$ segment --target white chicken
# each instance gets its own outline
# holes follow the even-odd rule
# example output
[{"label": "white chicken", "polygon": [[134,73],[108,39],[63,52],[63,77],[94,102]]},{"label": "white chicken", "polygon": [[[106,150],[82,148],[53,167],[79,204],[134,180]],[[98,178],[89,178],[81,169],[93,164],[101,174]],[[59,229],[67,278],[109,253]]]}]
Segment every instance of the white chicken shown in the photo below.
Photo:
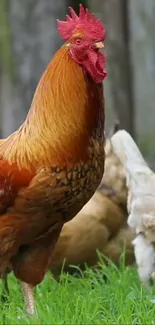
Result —
[{"label": "white chicken", "polygon": [[155,175],[149,167],[143,157],[139,149],[130,134],[124,130],[120,130],[114,134],[111,139],[114,151],[124,166],[127,174],[128,200],[128,225],[136,230],[137,237],[133,241],[134,251],[140,279],[145,285],[149,287],[151,281],[154,277],[155,267]]}]

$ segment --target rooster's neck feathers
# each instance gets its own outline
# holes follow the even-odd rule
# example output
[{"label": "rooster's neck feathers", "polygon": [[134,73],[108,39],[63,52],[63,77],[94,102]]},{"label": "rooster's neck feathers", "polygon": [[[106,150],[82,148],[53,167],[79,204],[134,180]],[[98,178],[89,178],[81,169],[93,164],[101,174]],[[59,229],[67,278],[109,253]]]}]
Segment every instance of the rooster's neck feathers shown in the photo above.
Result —
[{"label": "rooster's neck feathers", "polygon": [[32,168],[32,163],[39,167],[45,165],[58,165],[71,163],[72,164],[76,163],[79,159],[86,159],[86,151],[90,138],[93,134],[94,130],[98,128],[99,114],[101,117],[100,122],[100,133],[103,133],[104,129],[103,98],[103,90],[101,85],[95,84],[93,80],[87,76],[80,66],[73,61],[68,54],[68,50],[65,44],[55,55],[45,71],[37,87],[31,106],[30,110],[26,119],[22,126],[14,133],[4,141],[0,148],[1,155],[6,159],[12,163],[17,162],[20,168],[24,167],[28,169]]}]

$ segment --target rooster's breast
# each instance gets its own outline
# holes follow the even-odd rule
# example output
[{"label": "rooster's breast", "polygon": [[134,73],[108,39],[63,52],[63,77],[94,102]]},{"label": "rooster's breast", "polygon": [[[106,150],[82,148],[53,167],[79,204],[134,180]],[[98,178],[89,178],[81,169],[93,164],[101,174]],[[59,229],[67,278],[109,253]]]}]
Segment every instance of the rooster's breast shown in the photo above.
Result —
[{"label": "rooster's breast", "polygon": [[90,199],[96,190],[100,183],[104,172],[104,143],[103,139],[92,139],[88,148],[88,157],[87,161],[79,160],[72,168],[62,167],[50,167],[42,168],[32,181],[29,187],[20,192],[16,200],[12,212],[16,215],[18,219],[25,217],[29,223],[28,234],[25,232],[23,240],[26,244],[31,241],[41,233],[46,232],[54,223],[59,221],[63,223],[68,221],[74,217]]},{"label": "rooster's breast", "polygon": [[55,170],[56,176],[56,180],[57,186],[62,194],[61,199],[59,198],[56,202],[52,202],[58,211],[63,213],[65,223],[67,221],[68,221],[76,215],[89,200],[92,196],[96,190],[100,183],[103,176],[104,170],[104,159],[105,155],[104,150],[104,144],[103,140],[91,139],[90,145],[88,149],[89,153],[87,162],[79,161],[73,168],[69,168],[63,169],[58,168]]}]

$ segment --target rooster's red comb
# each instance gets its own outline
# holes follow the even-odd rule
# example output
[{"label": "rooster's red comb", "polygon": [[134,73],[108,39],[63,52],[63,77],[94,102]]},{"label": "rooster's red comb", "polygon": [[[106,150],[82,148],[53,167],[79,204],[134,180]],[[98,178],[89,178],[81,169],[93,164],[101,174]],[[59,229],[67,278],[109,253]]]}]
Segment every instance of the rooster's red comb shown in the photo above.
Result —
[{"label": "rooster's red comb", "polygon": [[84,8],[80,3],[79,17],[71,7],[68,9],[70,9],[71,17],[68,15],[66,15],[66,21],[61,21],[57,20],[58,28],[58,30],[61,36],[64,40],[68,40],[76,31],[80,30],[89,37],[94,40],[99,41],[104,40],[105,36],[105,29],[103,25],[100,20],[96,18],[95,14],[90,13],[88,9],[84,9]]}]

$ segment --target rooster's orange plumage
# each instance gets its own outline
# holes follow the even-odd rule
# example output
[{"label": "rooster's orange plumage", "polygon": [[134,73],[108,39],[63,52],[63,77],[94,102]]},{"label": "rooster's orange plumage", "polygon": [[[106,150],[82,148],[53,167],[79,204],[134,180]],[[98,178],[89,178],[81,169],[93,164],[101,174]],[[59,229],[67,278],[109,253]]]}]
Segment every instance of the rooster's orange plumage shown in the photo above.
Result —
[{"label": "rooster's orange plumage", "polygon": [[42,281],[48,265],[50,256],[64,223],[74,217],[93,194],[101,181],[104,169],[104,106],[102,81],[106,75],[104,70],[105,58],[99,51],[103,44],[105,33],[102,23],[92,14],[81,5],[79,18],[71,8],[71,17],[67,16],[67,22],[58,22],[58,30],[66,42],[54,56],[44,73],[37,87],[27,118],[21,127],[7,138],[0,142],[0,270],[0,274],[4,275],[8,268],[13,270],[17,277],[33,287]]}]

